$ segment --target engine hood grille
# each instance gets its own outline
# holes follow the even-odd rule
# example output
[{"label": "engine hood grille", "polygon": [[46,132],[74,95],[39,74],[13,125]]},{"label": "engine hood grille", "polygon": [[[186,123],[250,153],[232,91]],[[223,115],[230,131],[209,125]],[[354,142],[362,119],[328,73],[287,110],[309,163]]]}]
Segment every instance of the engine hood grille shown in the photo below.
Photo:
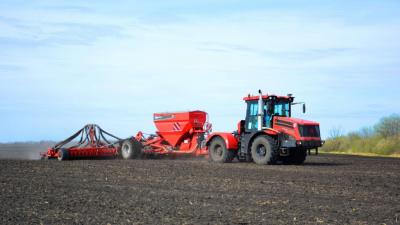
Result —
[{"label": "engine hood grille", "polygon": [[298,125],[299,131],[301,137],[320,137],[320,132],[319,125]]}]

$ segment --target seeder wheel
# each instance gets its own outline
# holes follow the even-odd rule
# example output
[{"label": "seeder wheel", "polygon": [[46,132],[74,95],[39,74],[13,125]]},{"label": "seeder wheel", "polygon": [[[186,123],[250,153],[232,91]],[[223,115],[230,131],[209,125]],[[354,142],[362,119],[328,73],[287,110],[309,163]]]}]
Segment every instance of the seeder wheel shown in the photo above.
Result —
[{"label": "seeder wheel", "polygon": [[139,158],[142,154],[142,144],[135,139],[129,139],[124,141],[121,147],[121,154],[123,159],[132,159]]},{"label": "seeder wheel", "polygon": [[69,152],[68,149],[59,149],[58,154],[58,159],[59,161],[68,160],[69,156]]}]

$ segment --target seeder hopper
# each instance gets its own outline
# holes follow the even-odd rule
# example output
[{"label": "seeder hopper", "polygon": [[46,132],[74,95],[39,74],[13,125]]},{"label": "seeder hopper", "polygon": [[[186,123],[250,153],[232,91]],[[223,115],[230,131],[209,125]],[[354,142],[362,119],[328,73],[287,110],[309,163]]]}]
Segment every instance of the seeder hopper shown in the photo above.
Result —
[{"label": "seeder hopper", "polygon": [[212,126],[208,121],[208,113],[201,111],[191,111],[187,112],[159,113],[154,113],[154,122],[157,130],[156,134],[146,136],[142,132],[138,132],[135,138],[131,138],[124,141],[121,148],[121,154],[124,159],[137,158],[143,154],[148,155],[184,155],[202,155],[207,154],[206,143],[206,137],[211,131]]}]

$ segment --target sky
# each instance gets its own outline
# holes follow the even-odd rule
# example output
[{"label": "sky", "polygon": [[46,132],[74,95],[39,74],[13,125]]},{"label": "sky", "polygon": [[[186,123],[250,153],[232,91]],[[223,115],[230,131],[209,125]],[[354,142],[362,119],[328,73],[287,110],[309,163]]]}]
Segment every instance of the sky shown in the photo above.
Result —
[{"label": "sky", "polygon": [[294,116],[320,122],[323,138],[328,137],[332,129],[340,129],[347,132],[374,125],[382,117],[400,112],[399,96],[400,68],[400,2],[396,0],[364,1],[264,0],[190,0],[121,1],[43,0],[22,1],[18,0],[0,0],[0,142],[52,140],[64,139],[88,123],[96,123],[106,130],[120,137],[134,136],[139,130],[153,134],[155,130],[152,119],[153,112],[203,110],[208,112],[215,131],[232,131],[236,129],[237,122],[245,117],[245,105],[242,98],[248,94],[256,94],[258,90],[279,95],[294,94],[297,101],[306,101],[307,113],[302,115],[300,106],[294,109]]}]

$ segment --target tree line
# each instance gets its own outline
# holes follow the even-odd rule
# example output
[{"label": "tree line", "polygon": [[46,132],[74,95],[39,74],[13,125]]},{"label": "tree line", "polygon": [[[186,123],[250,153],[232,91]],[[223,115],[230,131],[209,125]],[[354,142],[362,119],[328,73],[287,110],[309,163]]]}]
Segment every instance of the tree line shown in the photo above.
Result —
[{"label": "tree line", "polygon": [[341,128],[333,128],[330,132],[330,134],[322,150],[326,152],[337,152],[360,153],[370,153],[384,155],[400,154],[400,115],[395,114],[382,118],[378,123],[371,127],[365,127],[357,131],[351,132],[345,135]]}]

